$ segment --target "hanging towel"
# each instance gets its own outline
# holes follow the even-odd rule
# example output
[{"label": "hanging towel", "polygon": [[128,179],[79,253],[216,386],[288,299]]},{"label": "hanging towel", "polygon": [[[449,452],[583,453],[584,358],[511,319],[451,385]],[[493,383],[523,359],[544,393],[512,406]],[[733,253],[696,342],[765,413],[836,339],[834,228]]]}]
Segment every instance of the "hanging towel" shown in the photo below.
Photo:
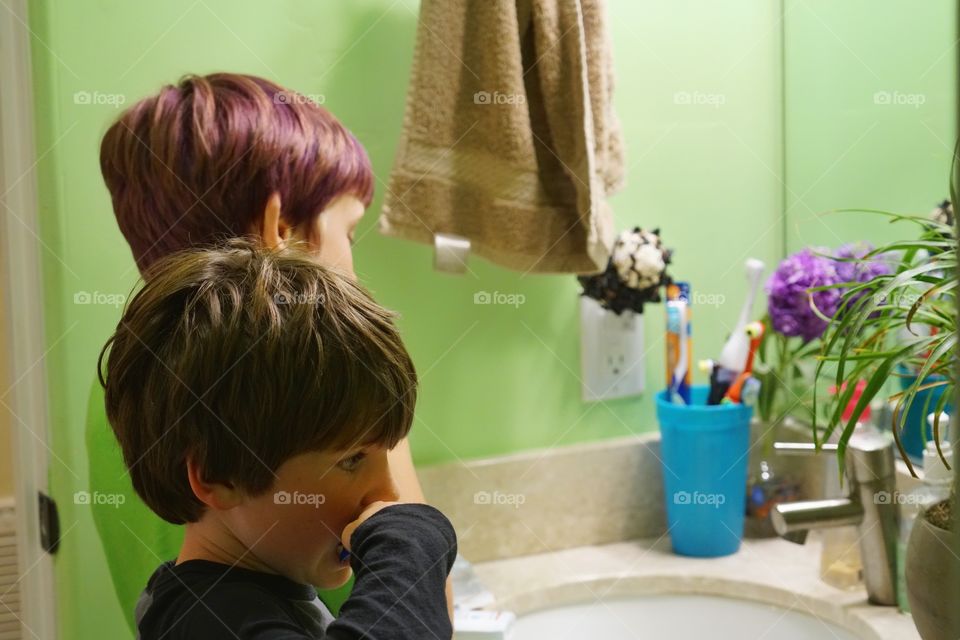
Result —
[{"label": "hanging towel", "polygon": [[497,264],[526,272],[591,273],[605,269],[615,234],[612,214],[606,198],[623,183],[623,151],[619,124],[612,107],[613,71],[602,0],[422,0],[402,135],[379,221],[381,233],[432,244],[436,232],[469,238],[473,251]]}]

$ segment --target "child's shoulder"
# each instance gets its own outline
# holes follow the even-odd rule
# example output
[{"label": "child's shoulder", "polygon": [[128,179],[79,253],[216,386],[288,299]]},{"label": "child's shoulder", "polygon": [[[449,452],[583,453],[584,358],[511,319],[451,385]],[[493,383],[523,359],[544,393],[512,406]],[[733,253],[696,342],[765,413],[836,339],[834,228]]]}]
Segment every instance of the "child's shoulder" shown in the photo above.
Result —
[{"label": "child's shoulder", "polygon": [[312,587],[296,583],[283,577],[212,562],[192,560],[179,565],[170,562],[162,564],[153,575],[137,606],[138,625],[143,640],[167,634],[164,638],[230,637],[253,638],[282,631],[290,638],[319,638],[333,617],[317,598]]}]

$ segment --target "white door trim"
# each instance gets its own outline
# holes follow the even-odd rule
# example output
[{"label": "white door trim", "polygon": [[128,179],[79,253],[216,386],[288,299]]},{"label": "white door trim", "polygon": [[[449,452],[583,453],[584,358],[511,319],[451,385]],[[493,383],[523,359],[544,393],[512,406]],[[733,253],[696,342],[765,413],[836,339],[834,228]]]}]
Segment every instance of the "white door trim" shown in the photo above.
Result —
[{"label": "white door trim", "polygon": [[5,295],[10,318],[6,336],[0,337],[9,344],[11,383],[16,383],[3,400],[13,415],[12,424],[17,531],[21,616],[24,638],[57,638],[53,559],[40,545],[38,492],[48,493],[48,413],[42,280],[38,216],[31,63],[27,0],[7,0],[6,9],[0,9],[0,110],[0,256],[4,263],[0,269],[0,294]]}]

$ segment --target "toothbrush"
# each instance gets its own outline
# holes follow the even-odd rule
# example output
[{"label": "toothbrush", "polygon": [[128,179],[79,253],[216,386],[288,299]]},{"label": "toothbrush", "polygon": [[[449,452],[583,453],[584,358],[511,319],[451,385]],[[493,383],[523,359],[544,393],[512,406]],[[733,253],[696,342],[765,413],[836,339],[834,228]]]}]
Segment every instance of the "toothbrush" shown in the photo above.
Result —
[{"label": "toothbrush", "polygon": [[745,380],[741,393],[741,403],[747,406],[755,406],[759,398],[759,394],[761,386],[760,381],[756,378],[751,376]]},{"label": "toothbrush", "polygon": [[700,363],[700,370],[704,372],[709,372],[709,388],[707,404],[712,405],[720,404],[730,387],[737,378],[738,373],[720,366],[716,361],[710,360],[702,360]]},{"label": "toothbrush", "polygon": [[673,387],[676,394],[684,404],[690,404],[690,397],[689,384],[687,381],[688,376],[689,340],[689,323],[687,303],[681,299],[682,303],[680,315],[681,316],[680,325],[680,350],[678,364],[674,374],[674,383]]},{"label": "toothbrush", "polygon": [[692,354],[690,342],[690,329],[689,284],[685,282],[672,284],[668,289],[667,312],[667,389],[669,401],[676,403],[691,404],[690,388],[692,372]]},{"label": "toothbrush", "polygon": [[725,398],[738,403],[743,401],[743,397],[747,383],[752,377],[752,372],[755,355],[763,336],[764,330],[764,326],[762,322],[752,322],[746,326],[745,332],[749,338],[749,350],[743,370],[738,376],[725,395]]},{"label": "toothbrush", "polygon": [[748,286],[748,293],[737,322],[730,336],[724,345],[718,360],[719,365],[726,369],[739,373],[744,370],[749,350],[749,339],[746,332],[746,328],[764,268],[764,263],[758,259],[750,258],[745,263]]}]

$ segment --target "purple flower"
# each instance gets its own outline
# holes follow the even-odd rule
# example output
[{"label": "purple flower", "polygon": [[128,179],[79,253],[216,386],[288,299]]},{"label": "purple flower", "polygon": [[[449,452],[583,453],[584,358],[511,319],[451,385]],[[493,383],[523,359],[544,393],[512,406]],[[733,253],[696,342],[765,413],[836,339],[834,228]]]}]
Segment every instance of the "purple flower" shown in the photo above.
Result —
[{"label": "purple flower", "polygon": [[[841,283],[867,283],[879,276],[892,274],[893,270],[887,255],[874,256],[864,261],[865,256],[873,250],[873,246],[868,243],[849,243],[841,246],[835,253],[835,257],[841,259],[834,262],[836,272]],[[868,293],[865,289],[851,295],[847,301],[845,309],[852,309],[860,299]]]},{"label": "purple flower", "polygon": [[871,257],[868,261],[863,259],[867,254],[873,250],[873,246],[868,243],[849,243],[841,246],[835,253],[835,257],[842,259],[835,262],[835,268],[840,282],[866,283],[878,276],[891,274],[892,270],[884,255]]},{"label": "purple flower", "polygon": [[827,323],[811,309],[811,300],[821,314],[829,318],[833,317],[841,298],[841,290],[837,289],[809,292],[810,288],[833,285],[843,281],[838,277],[835,260],[815,254],[808,249],[804,249],[783,260],[767,282],[768,310],[774,330],[788,337],[801,336],[805,343],[818,338],[826,328]]}]

